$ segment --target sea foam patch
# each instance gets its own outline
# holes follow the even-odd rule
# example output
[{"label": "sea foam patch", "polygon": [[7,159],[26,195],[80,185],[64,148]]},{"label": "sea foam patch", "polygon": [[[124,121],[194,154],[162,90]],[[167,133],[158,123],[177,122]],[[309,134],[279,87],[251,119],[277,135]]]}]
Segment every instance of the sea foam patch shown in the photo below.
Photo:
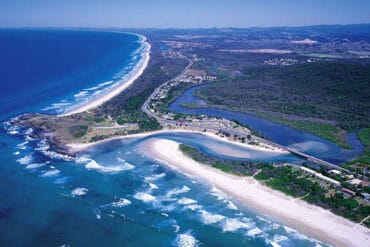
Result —
[{"label": "sea foam patch", "polygon": [[78,187],[76,188],[71,191],[71,195],[74,196],[81,196],[85,195],[88,191],[88,189],[86,188],[80,187]]},{"label": "sea foam patch", "polygon": [[197,202],[198,201],[189,198],[183,197],[181,198],[177,201],[179,205],[180,204],[183,205],[196,204]]},{"label": "sea foam patch", "polygon": [[122,207],[130,205],[132,202],[130,200],[123,198],[121,198],[116,202],[111,203],[112,206],[115,207]]},{"label": "sea foam patch", "polygon": [[185,186],[183,186],[180,188],[176,188],[171,190],[167,192],[166,196],[169,197],[175,196],[181,194],[188,192],[191,190],[189,187],[184,185]]},{"label": "sea foam patch", "polygon": [[156,198],[156,197],[150,194],[143,192],[139,192],[135,194],[134,197],[135,199],[140,200],[144,202],[151,202],[155,200]]},{"label": "sea foam patch", "polygon": [[151,176],[145,177],[144,181],[145,180],[147,182],[152,182],[157,180],[166,176],[166,174],[164,173],[159,173],[161,174],[156,174]]},{"label": "sea foam patch", "polygon": [[33,163],[28,165],[27,164],[26,169],[35,169],[45,166],[46,163]]},{"label": "sea foam patch", "polygon": [[41,174],[41,177],[52,177],[57,175],[61,172],[60,171],[56,169],[51,169],[53,170],[46,171]]},{"label": "sea foam patch", "polygon": [[225,216],[218,214],[214,214],[204,210],[199,210],[200,217],[202,222],[205,224],[213,224],[218,222],[226,218],[225,217]]},{"label": "sea foam patch", "polygon": [[95,160],[85,156],[82,156],[75,159],[75,162],[79,164],[85,164],[86,169],[91,170],[96,170],[103,173],[114,173],[123,171],[128,170],[134,169],[135,167],[134,165],[127,163],[129,162],[124,161],[123,164],[118,165],[114,166],[104,166],[100,164],[96,161]]},{"label": "sea foam patch", "polygon": [[16,146],[18,149],[24,150],[28,147],[26,145],[30,142],[26,141],[22,143],[21,143]]},{"label": "sea foam patch", "polygon": [[194,235],[193,237],[190,231],[187,232],[182,234],[179,234],[176,236],[175,245],[179,247],[193,247],[198,246],[199,241],[195,239]]},{"label": "sea foam patch", "polygon": [[238,219],[232,218],[225,218],[221,223],[222,230],[225,232],[234,232],[240,229],[250,229],[254,224],[249,219],[248,222],[242,221]]},{"label": "sea foam patch", "polygon": [[27,156],[23,156],[22,158],[17,159],[17,162],[23,165],[26,165],[31,163],[33,159],[33,156],[31,155],[25,155]]},{"label": "sea foam patch", "polygon": [[263,231],[257,227],[255,227],[253,228],[249,230],[248,229],[247,235],[253,237],[254,237],[263,233]]}]

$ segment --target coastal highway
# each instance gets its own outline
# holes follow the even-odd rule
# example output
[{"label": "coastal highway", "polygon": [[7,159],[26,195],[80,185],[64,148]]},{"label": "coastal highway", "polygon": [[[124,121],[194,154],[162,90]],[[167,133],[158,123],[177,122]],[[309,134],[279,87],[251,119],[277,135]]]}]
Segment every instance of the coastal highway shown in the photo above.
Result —
[{"label": "coastal highway", "polygon": [[[179,75],[165,82],[154,90],[153,92],[147,99],[142,106],[141,110],[149,116],[154,118],[162,125],[171,125],[179,128],[182,126],[193,128],[200,131],[204,131],[204,129],[213,131],[217,132],[221,130],[229,133],[232,135],[236,135],[240,137],[244,137],[247,138],[248,134],[230,129],[220,129],[212,128],[208,126],[204,126],[194,125],[188,122],[184,124],[177,121],[165,119],[161,118],[160,116],[149,110],[149,105],[152,99],[159,93],[161,89],[169,83],[177,80],[186,73],[186,71],[193,65],[193,61],[187,57],[184,57],[188,60],[188,65],[184,69]],[[310,155],[304,153],[291,148],[287,147],[281,145],[267,140],[256,136],[254,136],[254,139],[262,143],[266,144],[282,149],[316,164],[327,167],[330,169],[335,169],[344,172],[348,174],[352,174],[352,172],[346,169],[331,163]]]},{"label": "coastal highway", "polygon": [[169,83],[177,80],[185,74],[189,68],[193,65],[193,61],[187,57],[185,55],[184,57],[188,62],[187,66],[184,69],[179,75],[165,82],[155,89],[153,92],[147,99],[142,106],[141,110],[151,117],[155,118],[159,122],[164,119],[162,119],[154,113],[149,110],[149,105],[152,99],[159,93],[161,89]]}]

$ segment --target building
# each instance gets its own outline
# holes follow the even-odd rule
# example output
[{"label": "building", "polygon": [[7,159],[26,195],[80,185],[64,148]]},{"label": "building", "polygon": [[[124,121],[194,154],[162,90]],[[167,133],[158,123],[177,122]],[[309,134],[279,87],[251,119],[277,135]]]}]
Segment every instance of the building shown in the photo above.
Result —
[{"label": "building", "polygon": [[335,186],[341,186],[341,183],[338,181],[323,175],[322,174],[310,169],[303,166],[301,166],[300,169],[304,172],[311,174],[318,178]]},{"label": "building", "polygon": [[348,183],[352,184],[350,185],[354,185],[359,186],[357,185],[361,184],[362,180],[355,178],[348,181]]},{"label": "building", "polygon": [[335,175],[341,175],[342,173],[342,172],[338,170],[333,169],[328,172],[329,173]]},{"label": "building", "polygon": [[370,194],[368,193],[363,192],[362,194],[361,192],[361,195],[364,199],[365,200],[368,202],[370,201]]},{"label": "building", "polygon": [[342,188],[342,192],[350,196],[354,196],[357,194],[355,192],[351,190],[346,188]]}]

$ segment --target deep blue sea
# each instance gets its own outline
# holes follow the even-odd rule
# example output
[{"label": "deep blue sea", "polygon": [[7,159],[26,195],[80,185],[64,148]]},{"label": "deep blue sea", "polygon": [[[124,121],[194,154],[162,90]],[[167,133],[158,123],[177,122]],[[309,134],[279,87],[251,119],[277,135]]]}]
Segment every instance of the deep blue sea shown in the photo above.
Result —
[{"label": "deep blue sea", "polygon": [[200,134],[185,134],[181,133],[161,134],[140,139],[119,140],[100,145],[79,155],[74,159],[59,155],[49,150],[46,140],[36,140],[31,138],[32,129],[22,129],[11,126],[5,122],[24,112],[46,112],[52,114],[61,113],[112,86],[127,74],[141,59],[142,42],[138,36],[121,33],[88,31],[41,30],[0,30],[0,118],[3,125],[0,132],[0,246],[275,246],[327,246],[325,244],[291,228],[271,217],[251,210],[237,200],[229,197],[211,185],[169,169],[142,151],[142,147],[150,138],[165,138],[193,145],[212,155],[227,158],[235,158],[219,154],[209,147],[231,148],[249,155],[251,160],[301,162],[297,157],[290,155],[274,155],[261,151],[251,150],[220,142]]}]

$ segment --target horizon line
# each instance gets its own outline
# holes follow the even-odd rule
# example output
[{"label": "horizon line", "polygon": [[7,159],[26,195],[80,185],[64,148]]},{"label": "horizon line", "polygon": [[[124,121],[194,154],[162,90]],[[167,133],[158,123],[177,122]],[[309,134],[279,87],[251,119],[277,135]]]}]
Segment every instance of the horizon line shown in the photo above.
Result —
[{"label": "horizon line", "polygon": [[366,25],[370,25],[370,22],[366,23],[361,23],[339,24],[324,24],[304,25],[290,26],[286,25],[276,26],[225,26],[201,27],[139,27],[109,26],[103,27],[95,26],[97,27],[91,26],[0,26],[0,29],[146,29],[169,30],[173,29],[182,30],[206,29],[248,29],[259,28],[263,29],[282,28],[298,28],[309,27],[332,26],[343,26]]}]

